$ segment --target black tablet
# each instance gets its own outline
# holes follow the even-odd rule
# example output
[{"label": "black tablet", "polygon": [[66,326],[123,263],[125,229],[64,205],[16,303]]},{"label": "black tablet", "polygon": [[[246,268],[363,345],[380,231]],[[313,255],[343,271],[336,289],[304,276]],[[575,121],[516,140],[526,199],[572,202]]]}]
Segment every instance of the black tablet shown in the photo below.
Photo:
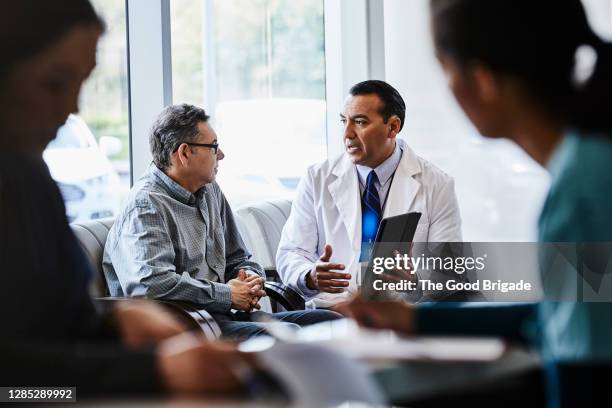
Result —
[{"label": "black tablet", "polygon": [[413,212],[395,216],[389,217],[382,219],[378,229],[375,242],[371,251],[368,264],[365,271],[361,276],[361,292],[365,299],[374,299],[373,281],[377,279],[381,279],[379,275],[373,273],[373,259],[380,258],[394,257],[396,251],[401,255],[410,251],[410,245],[413,241],[417,226],[421,216],[420,212]]},{"label": "black tablet", "polygon": [[378,229],[375,241],[377,243],[401,243],[409,243],[413,240],[419,220],[422,214],[418,212],[412,212],[396,216],[389,217],[382,219]]}]

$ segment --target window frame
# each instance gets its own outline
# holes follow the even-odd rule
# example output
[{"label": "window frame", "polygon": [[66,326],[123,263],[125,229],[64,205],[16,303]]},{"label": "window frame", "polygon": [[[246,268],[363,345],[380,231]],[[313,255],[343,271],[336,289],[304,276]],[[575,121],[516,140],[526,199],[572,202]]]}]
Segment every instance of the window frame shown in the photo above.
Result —
[{"label": "window frame", "polygon": [[[154,119],[164,107],[172,104],[172,66],[170,16],[170,0],[126,0],[126,24],[128,55],[128,87],[130,162],[131,185],[144,173],[151,162],[148,140],[148,133]],[[342,153],[344,149],[337,118],[345,97],[352,85],[366,79],[385,79],[384,23],[383,0],[324,0],[324,6],[326,91],[327,111],[326,124],[327,134],[326,141],[328,158]],[[204,0],[203,16],[210,24],[212,17],[211,9],[213,0]],[[205,67],[205,73],[210,80],[214,67]],[[354,46],[355,42],[365,44],[364,50]]]}]

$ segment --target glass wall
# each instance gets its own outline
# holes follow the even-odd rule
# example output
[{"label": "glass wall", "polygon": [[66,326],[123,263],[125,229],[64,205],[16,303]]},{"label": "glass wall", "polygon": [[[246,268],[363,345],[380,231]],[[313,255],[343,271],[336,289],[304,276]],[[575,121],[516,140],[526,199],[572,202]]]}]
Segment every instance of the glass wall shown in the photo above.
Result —
[{"label": "glass wall", "polygon": [[299,179],[308,165],[325,159],[325,76],[323,0],[172,0],[171,7],[173,86],[174,103],[188,102],[201,106],[210,114],[222,148],[226,155],[219,169],[218,182],[232,204],[237,205],[258,200],[276,198],[292,198]]},{"label": "glass wall", "polygon": [[[308,165],[326,159],[325,72],[323,0],[171,0],[173,98],[175,103],[186,102],[203,106],[210,115],[226,157],[220,165],[218,181],[233,205],[270,198],[292,198],[299,180]],[[454,102],[432,51],[428,25],[427,0],[384,0],[384,21],[386,79],[400,91],[407,103],[406,124],[401,135],[416,151],[454,177],[463,217],[465,239],[476,241],[527,241],[535,239],[535,225],[548,185],[547,173],[510,142],[482,139]],[[107,31],[99,44],[97,67],[83,88],[80,113],[71,118],[45,152],[45,158],[64,195],[70,220],[83,220],[114,215],[129,188],[129,142],[126,13],[124,0],[92,0],[107,23]],[[584,0],[591,22],[600,35],[612,40],[611,0]]]}]

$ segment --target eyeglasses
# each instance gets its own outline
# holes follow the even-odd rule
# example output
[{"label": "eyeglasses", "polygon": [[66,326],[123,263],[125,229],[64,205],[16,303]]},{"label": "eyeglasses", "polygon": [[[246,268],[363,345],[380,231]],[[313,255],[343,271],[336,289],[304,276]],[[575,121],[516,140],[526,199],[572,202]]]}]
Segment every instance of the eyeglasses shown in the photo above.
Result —
[{"label": "eyeglasses", "polygon": [[207,144],[197,143],[185,142],[185,144],[192,146],[206,147],[209,148],[213,149],[213,153],[216,154],[217,154],[219,146],[219,143]]}]

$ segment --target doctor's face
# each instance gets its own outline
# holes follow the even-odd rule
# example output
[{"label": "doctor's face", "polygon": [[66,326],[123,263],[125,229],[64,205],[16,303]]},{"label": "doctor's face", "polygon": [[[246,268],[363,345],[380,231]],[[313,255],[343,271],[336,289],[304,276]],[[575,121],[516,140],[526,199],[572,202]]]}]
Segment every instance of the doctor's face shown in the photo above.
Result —
[{"label": "doctor's face", "polygon": [[399,131],[400,119],[394,115],[385,122],[380,113],[383,103],[376,94],[349,96],[345,103],[344,111],[339,115],[344,126],[344,139],[346,152],[353,163],[375,168],[391,155],[395,147],[396,136]]}]

